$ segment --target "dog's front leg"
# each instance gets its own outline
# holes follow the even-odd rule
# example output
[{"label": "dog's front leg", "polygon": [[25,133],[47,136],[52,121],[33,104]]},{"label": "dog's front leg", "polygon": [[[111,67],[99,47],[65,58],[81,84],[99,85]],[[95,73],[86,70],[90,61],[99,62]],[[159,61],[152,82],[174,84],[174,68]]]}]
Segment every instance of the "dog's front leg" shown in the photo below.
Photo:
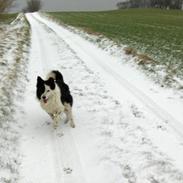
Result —
[{"label": "dog's front leg", "polygon": [[58,125],[58,123],[57,119],[54,118],[53,123],[53,128],[56,129],[57,129]]},{"label": "dog's front leg", "polygon": [[52,120],[53,118],[53,126],[55,130],[58,126],[58,124],[60,119],[59,115],[55,114],[51,115],[53,116]]},{"label": "dog's front leg", "polygon": [[58,126],[58,122],[56,114],[48,113],[51,118],[53,121],[53,126],[55,130]]},{"label": "dog's front leg", "polygon": [[[61,119],[60,116],[60,114],[56,114],[55,116],[54,114],[53,125],[54,129],[57,130],[58,124]],[[57,136],[62,137],[64,134],[62,130],[60,128],[58,133],[58,131],[56,131]]]}]

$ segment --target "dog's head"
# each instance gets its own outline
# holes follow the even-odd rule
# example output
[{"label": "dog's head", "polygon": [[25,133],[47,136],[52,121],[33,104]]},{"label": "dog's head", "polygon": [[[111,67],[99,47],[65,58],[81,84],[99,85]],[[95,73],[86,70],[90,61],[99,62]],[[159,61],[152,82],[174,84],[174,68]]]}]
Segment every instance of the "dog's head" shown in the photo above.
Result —
[{"label": "dog's head", "polygon": [[55,82],[53,78],[49,78],[48,80],[43,80],[39,75],[37,78],[37,98],[42,102],[46,104],[48,101],[48,100],[52,98],[55,92],[54,93],[55,87],[56,87]]}]

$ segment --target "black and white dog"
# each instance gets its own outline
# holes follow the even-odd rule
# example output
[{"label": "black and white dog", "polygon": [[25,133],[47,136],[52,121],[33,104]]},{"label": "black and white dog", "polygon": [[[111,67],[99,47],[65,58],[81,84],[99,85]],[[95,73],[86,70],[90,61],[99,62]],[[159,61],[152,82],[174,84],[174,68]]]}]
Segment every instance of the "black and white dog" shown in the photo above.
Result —
[{"label": "black and white dog", "polygon": [[52,119],[54,123],[54,127],[57,128],[58,124],[58,123],[61,119],[61,113],[65,112],[65,113],[67,117],[67,121],[70,121],[70,126],[74,128],[75,126],[73,119],[72,112],[73,99],[70,93],[68,85],[64,82],[62,74],[58,71],[51,71],[47,76],[47,80],[43,80],[39,75],[37,78],[37,97],[40,102],[41,107],[49,114]]}]

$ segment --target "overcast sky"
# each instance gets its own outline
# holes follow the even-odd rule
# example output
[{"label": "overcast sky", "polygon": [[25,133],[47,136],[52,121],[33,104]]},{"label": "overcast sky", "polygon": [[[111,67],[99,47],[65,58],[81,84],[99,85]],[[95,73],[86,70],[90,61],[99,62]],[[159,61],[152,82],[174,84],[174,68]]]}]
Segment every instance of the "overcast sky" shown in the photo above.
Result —
[{"label": "overcast sky", "polygon": [[[43,4],[43,10],[54,11],[83,11],[108,10],[116,9],[116,3],[120,1],[121,0],[42,0]],[[18,11],[25,7],[27,0],[16,0],[16,5],[14,9],[13,7],[13,10]]]}]

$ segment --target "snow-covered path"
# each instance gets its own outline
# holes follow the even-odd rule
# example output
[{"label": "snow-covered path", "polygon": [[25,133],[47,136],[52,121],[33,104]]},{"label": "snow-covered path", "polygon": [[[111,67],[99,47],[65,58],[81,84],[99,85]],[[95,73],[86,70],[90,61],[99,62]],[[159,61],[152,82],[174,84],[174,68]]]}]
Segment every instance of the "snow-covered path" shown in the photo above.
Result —
[{"label": "snow-covered path", "polygon": [[[21,141],[21,148],[23,155],[21,169],[21,183],[102,183],[173,183],[183,183],[183,145],[181,144],[183,127],[180,121],[182,117],[179,112],[175,115],[172,115],[159,104],[147,95],[143,88],[138,88],[138,83],[130,82],[130,76],[128,82],[124,77],[125,72],[130,75],[132,71],[127,67],[121,67],[112,56],[107,55],[105,52],[62,27],[42,17],[38,14],[28,14],[27,17],[32,29],[32,41],[30,57],[29,77],[30,81],[25,95],[26,99],[24,105],[25,112],[20,119],[25,125]],[[52,127],[51,121],[47,115],[40,107],[38,102],[35,97],[35,93],[36,79],[38,75],[45,76],[47,72],[53,69],[57,69],[62,72],[66,81],[69,85],[74,98],[74,113],[76,128],[72,130],[69,126],[62,124],[55,132]],[[60,134],[61,127],[64,132],[64,137]],[[177,106],[183,106],[180,102]]]}]

